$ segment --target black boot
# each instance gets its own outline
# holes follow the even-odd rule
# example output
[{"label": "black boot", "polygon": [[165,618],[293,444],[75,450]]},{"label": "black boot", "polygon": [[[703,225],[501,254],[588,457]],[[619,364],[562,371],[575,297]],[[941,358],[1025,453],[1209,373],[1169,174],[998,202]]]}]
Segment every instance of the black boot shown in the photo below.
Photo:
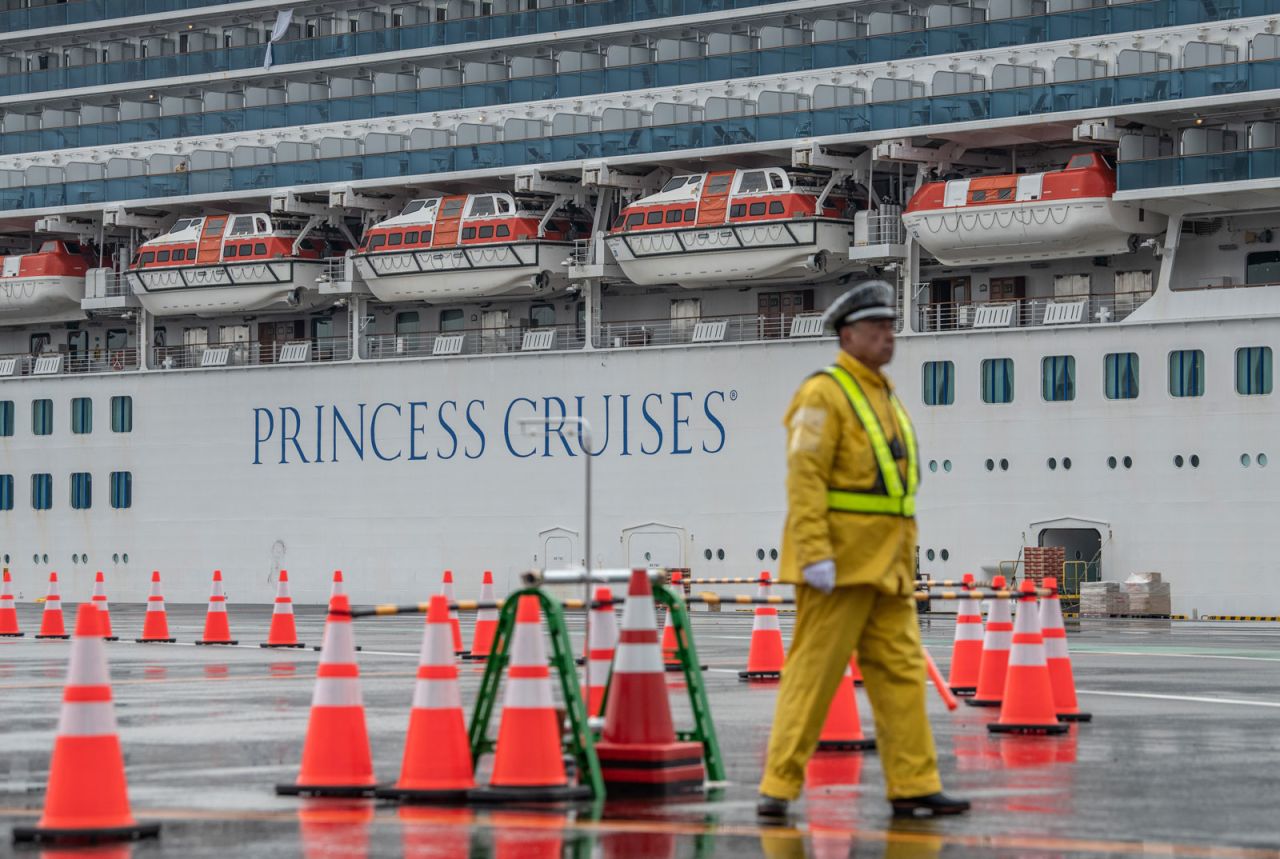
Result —
[{"label": "black boot", "polygon": [[922,796],[890,800],[894,817],[928,817],[963,814],[971,809],[968,801],[951,797],[941,792]]},{"label": "black boot", "polygon": [[789,801],[760,793],[757,805],[756,813],[763,823],[779,824],[787,822],[789,815]]}]

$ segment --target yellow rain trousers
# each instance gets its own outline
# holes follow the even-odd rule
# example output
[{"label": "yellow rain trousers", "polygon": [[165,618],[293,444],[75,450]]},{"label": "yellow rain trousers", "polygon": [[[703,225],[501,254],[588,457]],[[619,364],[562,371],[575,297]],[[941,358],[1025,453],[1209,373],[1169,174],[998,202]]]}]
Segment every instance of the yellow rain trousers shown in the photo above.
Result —
[{"label": "yellow rain trousers", "polygon": [[802,789],[806,765],[815,751],[829,707],[848,663],[855,649],[874,714],[875,734],[889,799],[921,796],[941,791],[935,749],[925,710],[926,672],[913,599],[905,595],[892,595],[870,585],[837,586],[829,595],[800,583],[796,587],[797,612],[794,638],[782,673],[764,777],[759,788],[762,794],[789,800],[797,798]]}]

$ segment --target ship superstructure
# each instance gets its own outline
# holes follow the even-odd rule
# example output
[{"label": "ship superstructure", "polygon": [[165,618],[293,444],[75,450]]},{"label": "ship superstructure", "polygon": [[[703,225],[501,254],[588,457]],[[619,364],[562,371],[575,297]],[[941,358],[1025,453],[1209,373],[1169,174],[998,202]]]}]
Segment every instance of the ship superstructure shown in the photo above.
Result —
[{"label": "ship superstructure", "polygon": [[783,505],[780,415],[795,384],[831,357],[818,315],[850,282],[878,276],[898,287],[903,335],[891,373],[920,427],[924,463],[920,568],[946,578],[1016,564],[1027,546],[1063,546],[1074,581],[1159,569],[1173,585],[1175,610],[1280,615],[1280,590],[1266,573],[1279,546],[1263,524],[1280,513],[1272,480],[1273,350],[1280,335],[1280,117],[1280,0],[888,2],[375,2],[344,10],[323,3],[151,1],[141,16],[126,4],[77,1],[0,9],[0,553],[7,564],[80,576],[106,566],[139,594],[152,567],[174,571],[171,599],[201,600],[208,567],[262,572],[247,599],[270,600],[276,570],[343,567],[376,598],[421,597],[432,570],[453,567],[467,592],[480,570],[582,562],[577,416],[588,418],[600,450],[594,563],[688,566],[736,575],[775,561]]}]

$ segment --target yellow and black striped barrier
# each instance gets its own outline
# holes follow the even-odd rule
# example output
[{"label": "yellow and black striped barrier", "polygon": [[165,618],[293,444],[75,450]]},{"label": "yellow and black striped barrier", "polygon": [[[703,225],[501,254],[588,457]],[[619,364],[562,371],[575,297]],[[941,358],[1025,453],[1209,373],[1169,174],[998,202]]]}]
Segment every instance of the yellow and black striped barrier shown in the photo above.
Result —
[{"label": "yellow and black striped barrier", "polygon": [[1203,615],[1198,619],[1206,621],[1226,621],[1249,622],[1280,622],[1280,616],[1235,615]]}]

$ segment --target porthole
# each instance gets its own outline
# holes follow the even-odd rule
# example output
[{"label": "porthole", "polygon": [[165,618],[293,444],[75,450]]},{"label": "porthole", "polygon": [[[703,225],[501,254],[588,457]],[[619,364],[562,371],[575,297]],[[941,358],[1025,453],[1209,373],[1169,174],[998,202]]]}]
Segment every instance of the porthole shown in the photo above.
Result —
[{"label": "porthole", "polygon": [[944,460],[942,465],[944,472],[949,473],[952,469],[952,462],[948,459]]},{"label": "porthole", "polygon": [[119,553],[113,553],[112,558],[112,563],[119,564],[120,559]]},{"label": "porthole", "polygon": [[1182,468],[1184,464],[1184,458],[1180,455],[1175,455],[1173,461],[1176,468]]},{"label": "porthole", "polygon": [[50,561],[48,556],[46,552],[45,554],[42,554],[42,562],[46,564]]},{"label": "porthole", "polygon": [[87,554],[82,554],[81,559],[82,559],[82,563],[87,564],[89,563],[89,559]]},{"label": "porthole", "polygon": [[716,553],[717,560],[725,560],[725,552],[723,548],[719,548]]},{"label": "porthole", "polygon": [[645,561],[648,562],[652,560],[650,552],[645,552],[644,557]]},{"label": "porthole", "polygon": [[949,550],[943,549],[940,553],[941,561],[949,561]]},{"label": "porthole", "polygon": [[77,553],[73,553],[72,559],[72,563],[74,564],[78,564],[79,562],[79,554]]},{"label": "porthole", "polygon": [[770,550],[770,556],[771,560],[778,560],[778,549],[774,548]]},{"label": "porthole", "polygon": [[39,554],[33,554],[33,564],[39,564],[40,562],[40,558]]},{"label": "porthole", "polygon": [[935,561],[935,551],[932,549],[927,549],[926,556],[929,561]]},{"label": "porthole", "polygon": [[1113,456],[1109,456],[1107,460],[1107,464],[1109,468],[1114,470],[1117,466],[1117,459]]},{"label": "porthole", "polygon": [[1191,455],[1189,461],[1192,468],[1198,468],[1200,463],[1200,459],[1198,455]]},{"label": "porthole", "polygon": [[1123,464],[1126,469],[1130,469],[1133,464],[1133,459],[1129,456],[1125,456],[1122,461]]},{"label": "porthole", "polygon": [[929,471],[933,473],[936,473],[938,469],[938,462],[935,460],[931,460],[928,464]]},{"label": "porthole", "polygon": [[1047,467],[1051,470],[1056,470],[1057,466],[1057,460],[1051,456],[1047,461]]},{"label": "porthole", "polygon": [[1009,461],[1006,459],[1000,459],[1000,467],[1002,471],[1007,471],[1009,468]]},{"label": "porthole", "polygon": [[1062,461],[1062,465],[1064,469],[1068,470],[1072,467],[1072,463],[1070,457],[1064,457]]},{"label": "porthole", "polygon": [[709,561],[713,558],[713,554],[712,550],[708,548],[704,552],[704,558]]},{"label": "porthole", "polygon": [[986,459],[985,464],[986,470],[990,472],[994,471],[995,465],[994,461],[991,459]]},{"label": "porthole", "polygon": [[126,564],[130,563],[129,562],[129,556],[126,552],[122,556],[122,562]]},{"label": "porthole", "polygon": [[1245,453],[1240,456],[1241,465],[1246,468],[1250,467],[1251,462],[1251,458],[1249,454]]},{"label": "porthole", "polygon": [[[1267,457],[1265,453],[1257,453],[1256,461],[1259,467],[1266,467],[1267,463]],[[6,564],[7,562],[7,555],[6,557]]]},{"label": "porthole", "polygon": [[7,565],[10,563],[10,555],[6,553],[3,557],[4,559],[4,564]]},{"label": "porthole", "polygon": [[757,550],[756,556],[758,560],[764,560],[765,556],[765,551],[761,548]]}]

